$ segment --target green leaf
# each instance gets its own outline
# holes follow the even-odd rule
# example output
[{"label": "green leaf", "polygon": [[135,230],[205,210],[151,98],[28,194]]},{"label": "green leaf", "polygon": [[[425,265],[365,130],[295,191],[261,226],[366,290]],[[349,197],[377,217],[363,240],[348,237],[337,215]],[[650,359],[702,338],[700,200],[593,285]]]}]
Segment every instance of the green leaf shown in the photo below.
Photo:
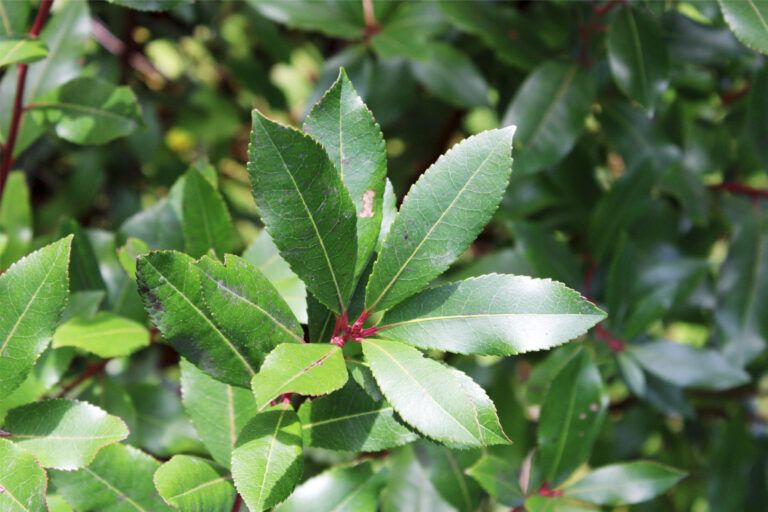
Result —
[{"label": "green leaf", "polygon": [[355,277],[362,272],[377,241],[382,219],[382,204],[384,195],[386,168],[386,149],[381,131],[372,114],[359,96],[342,68],[336,81],[313,108],[304,123],[304,131],[323,145],[351,196],[357,215],[357,253]]},{"label": "green leaf", "polygon": [[150,207],[139,212],[132,216],[123,223],[121,230],[125,235],[143,240],[148,245],[150,249],[157,250],[167,249],[184,250],[184,241],[181,223],[173,208],[167,199],[162,199]]},{"label": "green leaf", "polygon": [[43,467],[67,470],[77,469],[88,465],[102,448],[125,439],[129,432],[124,422],[119,418],[109,415],[101,409],[87,403],[70,400],[53,399],[22,406],[9,411],[6,417],[4,428],[9,434],[9,439],[33,454]]},{"label": "green leaf", "polygon": [[305,401],[297,412],[302,425],[304,445],[340,451],[357,451],[374,452],[388,449],[414,441],[419,437],[396,419],[394,408],[385,401],[373,401],[356,383],[348,382],[343,388],[325,397]]},{"label": "green leaf", "polygon": [[379,253],[397,215],[397,201],[391,181],[387,177],[386,181],[383,199],[381,228],[380,229],[375,251]]},{"label": "green leaf", "polygon": [[665,492],[685,477],[686,473],[679,470],[650,461],[637,461],[628,463],[610,465],[599,468],[591,472],[581,479],[564,487],[564,496],[570,497],[595,504],[614,506],[634,504],[649,500]]},{"label": "green leaf", "polygon": [[25,32],[27,28],[27,21],[29,16],[31,4],[24,2],[19,2],[11,0],[0,0],[0,36],[8,36],[17,35]]},{"label": "green leaf", "polygon": [[557,282],[520,276],[494,274],[448,284],[426,290],[408,299],[386,313],[381,323],[384,327],[379,336],[406,341],[415,346],[465,354],[506,355],[551,348],[583,334],[591,327],[604,318],[605,314],[574,291]]},{"label": "green leaf", "polygon": [[247,388],[251,379],[261,363],[263,356],[260,350],[250,342],[244,343],[240,340],[227,336],[214,321],[204,306],[201,284],[202,271],[195,265],[192,257],[173,251],[150,253],[139,258],[137,265],[137,281],[144,305],[151,319],[163,335],[176,350],[191,362],[215,378],[223,382]]},{"label": "green leaf", "polygon": [[389,476],[387,483],[382,493],[382,512],[453,512],[457,510],[447,502],[438,492],[428,477],[427,473],[416,457],[411,446],[406,446],[397,450],[388,458]]},{"label": "green leaf", "polygon": [[82,77],[69,81],[56,89],[34,99],[25,106],[40,123],[47,122],[55,125],[55,130],[58,136],[67,141],[82,145],[103,144],[115,139],[129,135],[143,126],[143,120],[137,100],[130,88],[123,86],[116,86],[100,79],[88,77]]},{"label": "green leaf", "polygon": [[534,464],[541,470],[543,479],[552,487],[558,485],[589,457],[592,445],[600,429],[605,413],[608,400],[604,390],[601,377],[589,352],[583,348],[573,354],[570,359],[555,377],[541,407],[538,425],[538,451]]},{"label": "green leaf", "polygon": [[266,230],[262,230],[253,242],[245,251],[241,257],[256,266],[261,273],[271,282],[291,309],[299,323],[307,324],[307,302],[305,285],[291,269],[287,262],[281,257],[277,248]]},{"label": "green leaf", "polygon": [[474,478],[488,494],[500,503],[508,507],[520,507],[524,500],[524,493],[519,484],[520,473],[522,461],[499,456],[492,454],[486,454],[477,461],[474,465],[467,469],[467,474]]},{"label": "green leaf", "polygon": [[282,404],[260,413],[247,424],[238,438],[237,443],[232,455],[232,472],[236,488],[252,512],[261,512],[285,500],[292,492],[302,474],[303,466],[301,426],[295,413],[288,404]]},{"label": "green leaf", "polygon": [[75,235],[72,242],[69,270],[71,282],[70,287],[71,291],[92,290],[106,290],[106,285],[100,271],[98,258],[86,232],[78,222],[70,218],[62,218],[59,224],[58,236],[63,237],[71,234]]},{"label": "green leaf", "polygon": [[181,394],[184,407],[199,436],[215,460],[225,467],[229,467],[231,456],[237,437],[247,422],[257,414],[257,406],[251,391],[225,384],[208,376],[183,358],[181,362]]},{"label": "green leaf", "polygon": [[132,279],[136,280],[136,258],[141,255],[148,253],[150,249],[146,243],[140,239],[132,237],[129,237],[124,245],[117,250],[118,259],[121,265],[126,271]]},{"label": "green leaf", "polygon": [[148,11],[155,12],[171,10],[181,6],[192,4],[194,0],[107,0],[111,3],[136,10],[143,11]]},{"label": "green leaf", "polygon": [[345,361],[347,366],[348,371],[355,381],[368,395],[372,399],[377,403],[385,399],[378,386],[369,365],[365,362],[353,358],[345,357]]},{"label": "green leaf", "polygon": [[212,248],[219,257],[223,257],[225,253],[232,251],[236,240],[236,235],[230,216],[223,198],[208,180],[198,170],[192,169],[186,173],[183,187],[182,210],[182,224],[185,241],[185,251],[190,255],[197,258],[205,254]]},{"label": "green leaf", "polygon": [[487,82],[470,57],[463,52],[450,45],[441,43],[431,42],[426,45],[426,55],[420,60],[412,61],[412,70],[416,79],[437,97],[459,108],[464,108],[482,106],[488,103],[489,88]]},{"label": "green leaf", "polygon": [[[38,38],[48,46],[48,56],[43,60],[30,64],[27,71],[23,98],[26,104],[32,103],[46,93],[79,76],[82,71],[81,59],[84,53],[86,43],[91,37],[91,23],[87,3],[83,0],[70,0],[59,7],[55,5],[50,17],[46,22]],[[18,155],[43,133],[44,127],[36,119],[34,115],[22,116],[18,137],[14,151],[14,156]],[[18,70],[12,66],[4,75],[0,84],[0,105],[13,105],[18,79]],[[5,142],[8,135],[12,112],[12,108],[2,108],[0,112],[0,142]]]},{"label": "green leaf", "polygon": [[416,183],[405,198],[377,259],[366,289],[366,309],[379,311],[388,309],[424,287],[447,268],[469,245],[490,219],[500,201],[511,172],[511,147],[514,127],[498,130],[490,130],[462,141],[437,160]]},{"label": "green leaf", "polygon": [[283,344],[277,346],[267,357],[259,372],[253,379],[251,384],[259,410],[263,410],[274,399],[282,394],[291,392],[306,395],[316,396],[329,393],[340,388],[346,383],[348,376],[341,349],[337,345],[325,344]]},{"label": "green leaf", "polygon": [[48,52],[45,42],[27,37],[20,36],[0,37],[0,67],[7,66],[13,64],[28,64],[44,58]]},{"label": "green leaf", "polygon": [[717,351],[710,349],[698,349],[691,346],[664,340],[661,340],[641,345],[632,345],[628,347],[637,361],[648,371],[667,381],[682,387],[689,387],[701,389],[724,390],[750,382],[750,374],[735,366]]},{"label": "green leaf", "polygon": [[9,174],[4,188],[0,205],[0,229],[7,237],[5,248],[0,254],[0,269],[6,269],[13,263],[26,254],[32,239],[33,231],[32,214],[29,189],[26,183],[25,173],[21,171],[14,171]]},{"label": "green leaf", "polygon": [[761,1],[751,0],[719,0],[723,15],[730,28],[741,42],[747,46],[768,55],[768,5]]},{"label": "green leaf", "polygon": [[97,510],[101,512],[141,511],[164,512],[172,510],[163,501],[154,488],[152,476],[161,464],[145,453],[133,447],[122,444],[115,444],[102,450],[90,465],[74,472],[68,471],[52,471],[51,476],[56,489],[60,492],[67,502],[77,510]]},{"label": "green leaf", "polygon": [[355,207],[350,196],[333,164],[320,144],[298,131],[269,120],[254,109],[248,167],[254,196],[262,218],[275,244],[292,269],[305,283],[309,291],[331,310],[337,313],[345,310],[353,289],[355,262],[357,252]]},{"label": "green leaf", "polygon": [[477,510],[480,503],[482,491],[478,484],[466,475],[466,470],[478,458],[479,452],[475,450],[451,450],[445,447],[424,442],[416,445],[415,450],[417,457],[427,473],[432,483],[443,498],[450,503],[458,510],[464,512],[473,512]]},{"label": "green leaf", "polygon": [[377,512],[379,492],[384,483],[383,475],[384,469],[374,470],[370,461],[366,461],[351,467],[333,468],[322,473],[308,480],[297,488],[293,494],[282,504],[276,509],[281,512],[304,512],[308,510],[315,512]]},{"label": "green leaf", "polygon": [[21,384],[52,337],[69,295],[67,269],[72,238],[69,236],[37,251],[13,264],[0,278],[0,296],[4,297],[3,313],[0,317],[0,396],[6,396]]},{"label": "green leaf", "polygon": [[404,420],[424,434],[436,440],[475,446],[499,444],[508,442],[498,422],[494,407],[483,390],[461,372],[452,370],[436,361],[426,358],[416,349],[400,342],[376,339],[368,339],[362,342],[363,352],[384,395]]},{"label": "green leaf", "polygon": [[536,495],[535,494],[528,497],[523,505],[526,512],[595,512],[595,507],[590,505],[567,498],[561,496],[557,497]]},{"label": "green leaf", "polygon": [[516,153],[514,168],[517,173],[532,172],[557,163],[570,152],[584,127],[586,118],[590,111],[594,86],[589,74],[576,63],[550,61],[542,64],[529,75],[518,90],[502,121],[502,125],[517,125],[519,128],[515,142]]},{"label": "green leaf", "polygon": [[201,271],[203,299],[210,316],[227,336],[242,346],[249,346],[254,357],[258,357],[260,366],[266,354],[282,343],[303,343],[303,332],[288,306],[282,299],[270,282],[247,260],[228,254],[223,264],[207,256],[203,257],[196,265]]},{"label": "green leaf", "polygon": [[141,323],[107,312],[102,312],[92,317],[75,317],[60,325],[56,330],[53,337],[53,347],[73,346],[85,350],[103,358],[121,357],[129,355],[149,345],[150,341],[150,333]]},{"label": "green leaf", "polygon": [[318,31],[328,36],[349,39],[357,39],[363,35],[365,24],[363,17],[362,6],[355,2],[338,2],[334,0],[295,0],[287,3],[281,0],[250,0],[250,4],[254,6],[262,15],[277,22],[285,24],[293,28]]},{"label": "green leaf", "polygon": [[612,74],[619,88],[632,98],[636,100],[647,110],[652,111],[658,100],[667,89],[669,81],[669,53],[662,30],[655,18],[644,10],[628,6],[623,6],[608,26],[607,42],[609,62]]},{"label": "green leaf", "polygon": [[418,2],[410,3],[406,2],[397,6],[395,12],[385,20],[379,31],[370,38],[370,45],[382,61],[390,61],[399,57],[416,60],[423,60],[429,58],[430,42],[435,36],[446,28],[442,14],[435,4],[431,2]]},{"label": "green leaf", "polygon": [[171,460],[161,465],[154,474],[154,483],[157,490],[165,502],[175,508],[188,512],[231,512],[235,497],[235,490],[227,470],[211,461],[188,455],[175,455]]},{"label": "green leaf", "polygon": [[16,511],[28,512],[46,510],[47,475],[33,455],[9,441],[0,438],[0,460],[4,461],[0,468],[0,510],[11,512]]}]

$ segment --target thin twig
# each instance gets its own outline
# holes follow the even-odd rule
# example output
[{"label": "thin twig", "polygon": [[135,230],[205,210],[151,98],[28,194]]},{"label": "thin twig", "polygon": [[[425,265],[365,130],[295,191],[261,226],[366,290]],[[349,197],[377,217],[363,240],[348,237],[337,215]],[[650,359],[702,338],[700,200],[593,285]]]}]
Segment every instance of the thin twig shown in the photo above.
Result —
[{"label": "thin twig", "polygon": [[709,185],[708,189],[715,190],[727,191],[734,194],[747,196],[753,198],[768,198],[768,190],[755,188],[735,182],[724,182],[719,184]]},{"label": "thin twig", "polygon": [[365,24],[365,28],[364,37],[366,41],[379,32],[380,28],[375,18],[374,8],[372,0],[363,0],[363,9]]}]

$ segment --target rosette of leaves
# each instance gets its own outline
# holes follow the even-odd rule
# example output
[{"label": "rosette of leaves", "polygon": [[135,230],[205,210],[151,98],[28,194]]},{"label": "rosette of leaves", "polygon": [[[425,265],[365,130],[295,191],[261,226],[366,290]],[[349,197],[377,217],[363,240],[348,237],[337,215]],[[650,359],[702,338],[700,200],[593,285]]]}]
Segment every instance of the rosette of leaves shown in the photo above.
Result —
[{"label": "rosette of leaves", "polygon": [[[181,252],[167,250],[145,253],[137,258],[136,276],[145,309],[166,340],[185,358],[182,380],[185,406],[217,463],[175,457],[155,478],[166,501],[188,510],[226,510],[233,492],[228,474],[250,510],[263,511],[287,499],[301,478],[305,446],[342,451],[383,451],[424,438],[456,450],[509,444],[493,402],[471,377],[432,356],[441,353],[505,356],[557,346],[579,336],[604,317],[604,313],[574,291],[555,281],[497,274],[429,287],[467,248],[492,217],[507,186],[511,171],[514,127],[486,131],[462,141],[437,160],[414,185],[396,212],[392,188],[387,184],[385,143],[378,125],[342,70],[337,80],[310,112],[301,131],[273,121],[254,110],[247,168],[259,213],[276,250],[307,289],[309,339],[305,339],[299,321],[270,280],[248,259],[225,253],[228,243],[197,248],[198,261]],[[317,478],[325,492],[305,488],[283,506],[290,510],[312,497],[323,511],[349,499],[366,510],[374,510],[382,466],[368,464],[335,470]],[[191,174],[184,185],[202,191],[212,187],[199,173]],[[203,214],[197,228],[221,234]],[[183,211],[205,207],[205,199],[183,205]],[[218,502],[207,491],[223,496]]]}]

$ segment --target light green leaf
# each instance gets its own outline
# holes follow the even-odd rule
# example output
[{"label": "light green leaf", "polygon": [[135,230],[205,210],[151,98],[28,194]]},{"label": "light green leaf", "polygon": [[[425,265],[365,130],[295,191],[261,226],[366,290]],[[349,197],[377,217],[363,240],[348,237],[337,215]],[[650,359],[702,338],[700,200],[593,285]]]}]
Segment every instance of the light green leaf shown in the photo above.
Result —
[{"label": "light green leaf", "polygon": [[482,389],[464,374],[425,357],[416,349],[400,342],[377,339],[368,339],[362,342],[363,352],[384,395],[404,420],[424,434],[436,440],[474,446],[499,444],[508,442],[501,429],[492,403]]},{"label": "light green leaf", "polygon": [[305,283],[309,291],[330,309],[337,313],[345,310],[352,292],[357,249],[355,208],[351,198],[333,164],[320,144],[298,131],[269,120],[254,109],[248,166],[253,192],[261,217],[281,254],[295,272]]},{"label": "light green leaf", "polygon": [[352,467],[332,468],[306,481],[282,504],[275,509],[280,512],[304,512],[310,510],[314,512],[377,512],[379,492],[384,483],[383,468],[375,472],[370,461],[366,461]]},{"label": "light green leaf", "polygon": [[181,364],[181,394],[184,407],[199,436],[215,460],[225,467],[229,467],[232,451],[238,436],[246,423],[257,414],[257,406],[251,391],[225,384],[212,378],[187,361],[182,359]]},{"label": "light green leaf", "polygon": [[333,0],[295,0],[287,3],[281,0],[250,0],[250,4],[254,6],[265,17],[293,28],[318,31],[328,36],[349,39],[356,39],[362,36],[365,25],[363,17],[362,6],[359,2],[340,2]]},{"label": "light green leaf", "polygon": [[38,97],[25,106],[39,123],[47,122],[54,124],[57,135],[67,141],[82,145],[103,144],[115,139],[129,135],[143,126],[143,120],[137,100],[130,88],[123,86],[116,86],[100,79],[88,77],[81,77],[68,82],[56,89]]},{"label": "light green leaf", "polygon": [[381,228],[380,229],[375,251],[379,253],[397,215],[397,201],[391,181],[387,177],[386,181],[383,199]]},{"label": "light green leaf", "polygon": [[27,23],[30,11],[31,4],[27,2],[19,2],[12,0],[0,0],[0,36],[10,36],[24,33],[27,29]]},{"label": "light green leaf", "polygon": [[173,251],[153,252],[138,258],[137,267],[137,281],[145,308],[153,322],[173,347],[188,360],[215,378],[223,382],[247,388],[251,379],[261,363],[263,356],[257,346],[227,336],[214,321],[205,308],[201,286],[202,271],[194,264],[194,260],[187,255]]},{"label": "light green leaf", "polygon": [[348,376],[341,349],[337,345],[325,344],[283,344],[276,347],[267,357],[259,372],[253,379],[251,384],[259,410],[263,410],[272,400],[285,393],[293,392],[298,394],[315,396],[329,393],[340,388],[346,383]]},{"label": "light green leaf", "polygon": [[520,276],[493,274],[432,288],[413,296],[386,313],[381,323],[385,327],[379,335],[389,339],[404,340],[415,346],[465,354],[506,355],[551,348],[583,334],[591,327],[604,318],[605,314],[574,291],[557,282]]},{"label": "light green leaf", "polygon": [[480,453],[478,450],[452,450],[443,446],[438,446],[431,443],[423,442],[415,445],[415,452],[420,462],[438,493],[459,511],[466,512],[474,512],[479,508],[482,492],[480,486],[466,474],[468,467],[477,460]]},{"label": "light green leaf", "polygon": [[386,149],[381,131],[372,114],[359,96],[342,68],[336,81],[313,108],[304,123],[304,131],[323,145],[353,200],[357,216],[357,255],[355,275],[359,275],[365,266],[377,240],[382,220],[382,204],[384,195],[386,168]]},{"label": "light green leaf", "polygon": [[8,176],[3,193],[0,205],[0,229],[7,237],[5,248],[0,254],[0,269],[4,269],[26,254],[33,234],[32,214],[29,189],[26,183],[25,173],[21,171],[13,171]]},{"label": "light green leaf", "polygon": [[483,76],[468,55],[449,44],[431,42],[426,45],[426,55],[420,60],[415,60],[411,63],[414,76],[423,85],[437,97],[459,108],[477,107],[488,104],[489,87]]},{"label": "light green leaf", "polygon": [[103,358],[121,357],[129,355],[149,345],[150,341],[150,333],[143,325],[135,321],[107,312],[101,312],[92,317],[75,317],[60,325],[56,330],[53,337],[53,347],[71,346],[80,348]]},{"label": "light green leaf", "polygon": [[652,111],[658,100],[667,89],[669,81],[669,54],[664,33],[655,18],[644,10],[626,5],[622,7],[608,26],[607,44],[609,61],[612,74],[617,84],[627,95],[636,100],[647,110]]},{"label": "light green leaf", "polygon": [[397,450],[388,458],[389,476],[387,483],[382,493],[382,512],[456,512],[455,508],[446,501],[438,492],[430,480],[424,468],[419,462],[410,446],[406,446]]},{"label": "light green leaf", "polygon": [[723,15],[730,28],[741,42],[747,46],[768,55],[768,4],[760,0],[719,0]]},{"label": "light green leaf", "polygon": [[211,461],[188,455],[175,455],[171,460],[161,465],[154,474],[154,483],[157,490],[165,502],[175,508],[188,512],[231,512],[235,497],[235,490],[227,470]]},{"label": "light green leaf", "polygon": [[259,270],[274,286],[291,309],[299,323],[307,324],[307,308],[306,289],[304,283],[290,268],[287,262],[281,257],[277,248],[266,230],[262,230],[253,242],[242,255],[244,259],[257,266]]},{"label": "light green leaf", "polygon": [[252,512],[261,512],[285,500],[291,493],[298,482],[303,470],[303,452],[301,434],[301,426],[295,413],[288,404],[282,404],[260,413],[247,424],[238,438],[237,443],[232,455],[232,472],[236,488]]},{"label": "light green leaf", "polygon": [[181,6],[192,4],[194,0],[107,0],[111,3],[136,10],[143,11],[149,11],[154,12],[167,11],[175,8]]},{"label": "light green leaf", "polygon": [[203,299],[209,315],[227,336],[242,346],[249,346],[260,367],[265,355],[282,343],[303,343],[303,332],[288,306],[282,299],[270,282],[262,275],[256,267],[244,259],[228,254],[223,264],[207,256],[203,257],[196,265],[201,272]]},{"label": "light green leaf", "polygon": [[488,221],[500,202],[511,172],[511,147],[514,127],[497,130],[490,130],[464,140],[438,159],[415,184],[405,198],[377,259],[366,289],[366,308],[378,311],[388,309],[424,287],[447,268],[469,245]]},{"label": "light green leaf", "polygon": [[634,504],[649,500],[665,492],[685,477],[686,473],[671,467],[648,461],[636,461],[628,463],[611,465],[598,468],[577,481],[568,485],[564,489],[564,496],[573,498],[596,504],[614,506]]},{"label": "light green leaf", "polygon": [[146,243],[140,239],[132,237],[129,237],[124,245],[117,250],[118,259],[121,265],[131,277],[134,281],[136,277],[136,258],[141,255],[148,253],[150,249]]},{"label": "light green leaf", "polygon": [[223,257],[225,253],[232,251],[235,243],[236,237],[232,221],[223,198],[208,180],[197,169],[192,169],[186,173],[183,186],[182,207],[182,224],[185,241],[185,252],[194,257],[200,257],[212,249],[219,257]]},{"label": "light green leaf", "polygon": [[114,444],[102,450],[90,465],[77,471],[52,471],[51,476],[56,489],[74,509],[104,512],[164,512],[172,510],[163,501],[154,488],[152,476],[161,464],[145,453],[133,447],[122,444]]},{"label": "light green leaf", "polygon": [[43,467],[67,470],[77,469],[88,465],[102,448],[125,439],[129,432],[124,422],[119,418],[109,415],[101,409],[87,403],[70,400],[52,399],[26,405],[10,410],[6,417],[4,428],[9,434],[9,439],[33,454]]},{"label": "light green leaf", "polygon": [[543,496],[535,494],[528,496],[524,504],[524,510],[527,512],[595,512],[596,508],[591,505],[560,496]]},{"label": "light green leaf", "polygon": [[738,386],[749,382],[750,378],[749,374],[729,361],[720,353],[711,349],[698,349],[691,346],[664,340],[660,340],[651,343],[640,345],[632,345],[628,347],[635,359],[648,371],[667,381],[682,387],[689,387],[701,389],[722,390]]},{"label": "light green leaf", "polygon": [[514,169],[518,173],[532,172],[557,163],[570,152],[584,127],[586,118],[590,111],[594,87],[590,77],[578,64],[550,61],[542,64],[531,73],[519,89],[503,118],[502,125],[514,124],[519,127],[515,142],[515,160]]},{"label": "light green leaf", "polygon": [[0,459],[3,463],[0,467],[0,510],[11,512],[25,512],[46,510],[47,475],[33,455],[5,439],[0,438]]},{"label": "light green leaf", "polygon": [[365,362],[352,358],[345,357],[345,361],[347,366],[348,371],[355,381],[368,395],[372,399],[377,402],[384,400],[384,396],[378,386],[369,365]]},{"label": "light green leaf", "polygon": [[348,382],[343,388],[325,397],[305,401],[297,412],[302,424],[303,441],[306,445],[340,451],[356,451],[375,452],[391,448],[414,441],[419,437],[396,419],[394,408],[385,401],[373,401],[356,383]]},{"label": "light green leaf", "polygon": [[10,37],[0,37],[0,67],[7,66],[13,64],[28,64],[44,58],[48,53],[46,43],[40,40],[21,36],[12,36]]},{"label": "light green leaf", "polygon": [[599,372],[589,352],[584,349],[580,349],[572,354],[570,359],[555,377],[541,407],[538,425],[538,450],[534,464],[541,470],[543,481],[554,487],[559,484],[589,457],[592,445],[601,427],[608,401]]},{"label": "light green leaf", "polygon": [[486,454],[478,460],[474,465],[467,469],[467,474],[474,478],[487,493],[501,504],[512,508],[521,506],[524,500],[524,493],[519,484],[519,480],[522,461],[492,454]]},{"label": "light green leaf", "polygon": [[67,269],[72,238],[69,236],[37,251],[13,264],[0,278],[0,297],[4,297],[2,309],[3,313],[0,317],[0,396],[7,396],[22,383],[52,337],[69,295]]}]

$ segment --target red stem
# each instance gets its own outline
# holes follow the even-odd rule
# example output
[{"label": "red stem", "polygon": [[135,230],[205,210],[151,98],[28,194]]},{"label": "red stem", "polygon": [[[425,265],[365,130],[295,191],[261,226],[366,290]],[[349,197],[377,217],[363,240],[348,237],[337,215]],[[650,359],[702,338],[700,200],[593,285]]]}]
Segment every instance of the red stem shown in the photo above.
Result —
[{"label": "red stem", "polygon": [[102,373],[104,369],[110,360],[111,359],[105,359],[97,363],[90,363],[83,373],[70,383],[62,386],[59,396],[63,396],[68,392],[76,387],[89,378]]},{"label": "red stem", "polygon": [[615,352],[619,352],[624,350],[625,346],[623,342],[613,337],[607,329],[598,324],[595,328],[595,338],[606,342],[611,349]]},{"label": "red stem", "polygon": [[768,190],[755,188],[734,182],[725,182],[718,184],[708,186],[711,190],[724,190],[735,194],[747,196],[753,198],[768,198]]},{"label": "red stem", "polygon": [[235,498],[231,511],[234,512],[238,512],[240,508],[242,501],[242,496],[238,493]]},{"label": "red stem", "polygon": [[[18,64],[18,78],[16,88],[16,92],[8,139],[2,147],[3,152],[2,161],[0,164],[0,200],[1,200],[6,181],[14,162],[13,154],[19,130],[23,112],[23,98],[28,64]],[[31,38],[36,39],[39,34],[52,6],[53,0],[43,0],[41,4],[34,22],[29,34]]]},{"label": "red stem", "polygon": [[614,7],[619,4],[624,4],[626,0],[610,0],[602,5],[596,5],[593,7],[594,15],[587,25],[580,25],[579,29],[580,41],[580,53],[579,60],[585,68],[590,68],[592,64],[589,54],[589,48],[592,36],[595,33],[605,31],[605,26],[600,25],[601,19]]},{"label": "red stem", "polygon": [[551,497],[563,496],[563,490],[551,490],[548,482],[545,482],[539,490],[538,493],[540,496]]}]

